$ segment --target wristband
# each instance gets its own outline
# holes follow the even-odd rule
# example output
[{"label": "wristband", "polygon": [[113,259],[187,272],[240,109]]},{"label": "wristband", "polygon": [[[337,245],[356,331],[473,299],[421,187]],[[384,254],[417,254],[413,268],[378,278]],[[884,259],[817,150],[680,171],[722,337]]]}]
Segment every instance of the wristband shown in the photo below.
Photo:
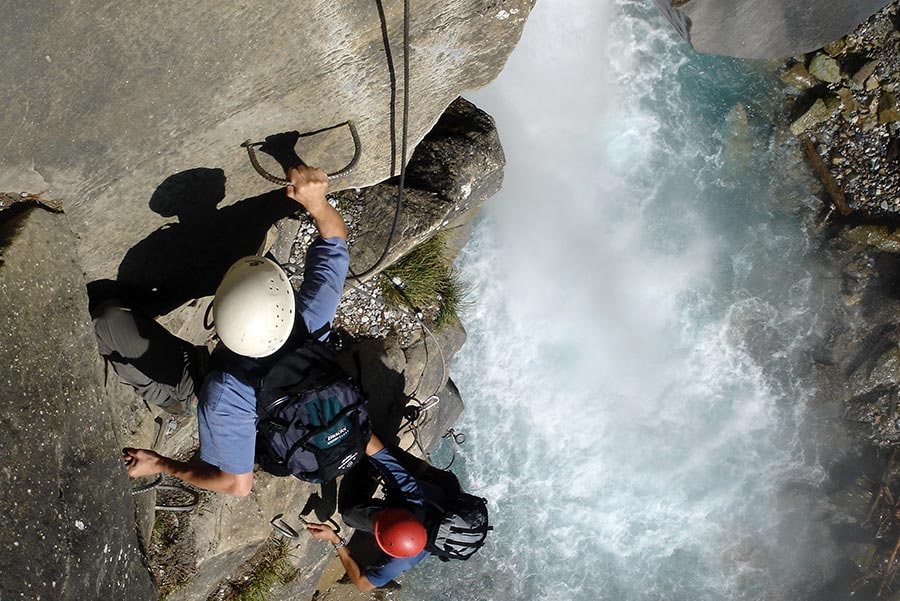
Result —
[{"label": "wristband", "polygon": [[335,543],[331,543],[335,549],[338,549],[345,546],[346,544],[346,540],[342,537],[339,536],[339,542]]}]

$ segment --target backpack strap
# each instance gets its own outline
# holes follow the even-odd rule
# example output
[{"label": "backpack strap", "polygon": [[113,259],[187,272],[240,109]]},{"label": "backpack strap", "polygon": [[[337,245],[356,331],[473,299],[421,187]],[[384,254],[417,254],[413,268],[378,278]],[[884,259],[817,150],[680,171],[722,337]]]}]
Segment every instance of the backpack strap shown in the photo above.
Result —
[{"label": "backpack strap", "polygon": [[[320,341],[328,334],[332,331],[332,324],[329,322],[312,332],[310,332],[305,336],[313,340]],[[302,322],[304,320],[300,319],[298,320]],[[305,322],[303,325],[305,331]]]}]

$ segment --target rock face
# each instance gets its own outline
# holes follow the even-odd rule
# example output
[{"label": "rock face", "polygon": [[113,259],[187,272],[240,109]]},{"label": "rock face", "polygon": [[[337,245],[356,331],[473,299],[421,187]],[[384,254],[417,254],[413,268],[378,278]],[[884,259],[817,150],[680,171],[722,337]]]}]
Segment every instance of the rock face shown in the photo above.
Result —
[{"label": "rock face", "polygon": [[[457,227],[469,223],[480,206],[501,188],[505,159],[493,119],[470,102],[460,98],[453,102],[415,151],[408,165],[404,204],[398,222],[397,233],[383,264],[387,266],[440,229],[455,231]],[[340,204],[362,203],[363,208],[360,218],[362,230],[356,235],[356,247],[352,259],[352,268],[358,273],[374,265],[385,247],[395,211],[398,191],[396,180],[358,191],[345,191],[337,194]]]},{"label": "rock face", "polygon": [[[67,502],[46,504],[51,515],[81,511],[75,519],[92,530],[102,510],[106,545],[126,535],[132,546],[116,562],[132,562],[116,572],[133,575],[113,581],[128,590],[127,598],[154,598],[154,588],[140,559],[146,547],[150,570],[167,599],[202,600],[228,589],[227,579],[239,577],[247,562],[273,532],[268,521],[280,512],[298,529],[296,516],[312,497],[320,499],[311,505],[321,521],[334,514],[334,500],[315,486],[258,472],[252,494],[242,499],[201,491],[197,510],[175,515],[154,511],[156,494],[139,495],[132,508],[129,483],[122,472],[116,448],[127,446],[153,448],[168,456],[189,457],[198,445],[194,421],[169,422],[169,415],[145,406],[132,391],[111,376],[104,393],[101,368],[87,315],[84,280],[70,253],[75,238],[65,228],[64,217],[37,208],[3,254],[4,265],[0,270],[8,336],[2,366],[20,366],[24,357],[35,357],[38,367],[66,344],[65,364],[59,366],[59,393],[78,389],[87,395],[76,404],[63,404],[66,412],[47,412],[65,423],[45,427],[57,431],[74,428],[72,435],[60,437],[50,458],[89,457],[79,473],[79,482],[89,490],[117,490],[119,495],[100,502],[92,495],[74,509]],[[408,182],[413,201],[406,204],[386,265],[441,228],[449,228],[462,240],[478,207],[501,186],[504,156],[492,118],[467,101],[458,98],[421,143],[410,164]],[[448,362],[466,338],[458,323],[402,344],[396,339],[351,341],[341,358],[348,373],[358,374],[369,397],[369,408],[375,428],[384,438],[405,448],[431,448],[459,415],[463,404],[449,374]],[[3,431],[3,441],[24,439],[17,448],[6,446],[3,465],[16,466],[8,495],[40,490],[32,481],[26,487],[14,485],[51,469],[21,459],[37,457],[46,462],[47,452],[38,452],[47,437],[35,432],[27,437],[20,435],[43,409],[30,402],[8,408],[10,429]],[[384,183],[357,193],[364,199],[354,219],[365,226],[350,246],[355,262],[368,263],[381,252],[392,220],[396,183]],[[329,548],[305,536],[291,542],[291,561],[297,571],[283,589],[284,596],[310,597],[330,555]],[[51,554],[24,544],[22,549],[4,549],[1,560],[36,570],[21,580],[45,586],[63,569],[38,557],[64,558],[71,552],[73,574],[96,569],[72,549]],[[200,345],[208,334],[201,327],[209,297],[205,297],[160,318],[171,331]],[[11,369],[8,377],[15,381],[7,398],[45,399],[52,410],[54,397],[18,384],[30,378]],[[232,252],[231,245],[217,246],[209,239],[210,248],[189,244],[178,261],[195,265],[196,256]],[[415,421],[417,437],[408,426],[407,405],[425,402],[434,393],[441,401]],[[176,288],[187,300],[198,291],[181,282],[177,262],[175,272],[155,283],[162,288]],[[18,531],[28,532],[33,514],[18,513],[12,510],[10,542]],[[270,203],[278,204],[276,195],[245,200],[260,212]],[[345,191],[336,195],[339,207],[360,202],[356,192]],[[30,510],[31,503],[11,495],[2,506]],[[83,371],[94,380],[70,384],[66,376]],[[156,234],[177,241],[178,224]],[[47,495],[69,484],[49,479]],[[133,533],[133,514],[144,546],[139,548]],[[166,275],[166,271],[136,270],[148,277]],[[69,352],[73,335],[78,340],[80,353]],[[250,228],[254,211],[246,211],[242,218]],[[71,598],[94,598],[78,588]],[[31,341],[36,350],[15,344],[20,339]],[[165,253],[171,245],[154,243],[157,252]],[[81,537],[76,521],[64,525]],[[71,334],[70,322],[83,325]],[[171,185],[178,191],[181,181],[177,177]],[[149,258],[159,256],[136,247]],[[87,546],[96,558],[104,555]]]},{"label": "rock face", "polygon": [[811,0],[800,2],[788,0],[653,0],[681,35],[698,51],[744,58],[780,58],[810,51],[823,46],[841,37],[878,10],[888,4],[888,0]]},{"label": "rock face", "polygon": [[900,81],[900,32],[897,28],[898,4],[893,2],[868,19],[848,35],[820,50],[791,58],[782,77],[788,95],[792,96],[792,132],[811,141],[822,158],[822,170],[828,172],[823,179],[832,181],[855,216],[877,218],[897,215],[900,210],[900,201],[896,192],[900,183],[900,128],[897,92]]},{"label": "rock face", "polygon": [[33,207],[10,217],[13,209],[0,215],[0,359],[2,419],[0,423],[0,465],[2,470],[0,538],[0,598],[7,599],[156,599],[156,589],[145,569],[134,528],[131,485],[118,458],[119,450],[112,433],[109,407],[103,391],[103,372],[88,314],[82,271],[70,253],[75,241],[64,216]]},{"label": "rock face", "polygon": [[867,424],[870,430],[866,437],[878,446],[889,447],[900,443],[900,420],[897,416],[897,392],[900,387],[900,352],[898,348],[900,323],[897,317],[900,306],[895,289],[900,273],[900,247],[895,227],[862,224],[839,229],[830,246],[841,259],[843,274],[842,296],[844,316],[839,327],[835,327],[830,352],[834,363],[842,368],[845,379],[844,387],[848,420]]},{"label": "rock face", "polygon": [[[13,3],[4,9],[2,30],[9,41],[0,74],[6,84],[0,92],[0,131],[7,132],[0,162],[0,190],[46,192],[65,203],[89,279],[114,277],[123,255],[169,220],[147,205],[157,188],[175,174],[194,169],[220,170],[226,205],[272,188],[251,169],[240,143],[286,130],[311,131],[353,119],[359,130],[362,152],[358,168],[335,188],[368,186],[398,171],[403,80],[402,2],[390,0],[313,0],[288,6],[262,3],[233,6],[207,0],[177,6],[92,0],[52,1],[39,3]],[[413,3],[410,18],[410,150],[430,130],[448,104],[463,92],[483,86],[497,75],[519,37],[534,0],[431,0]],[[354,152],[346,127],[300,141],[300,155],[331,172],[344,166]],[[394,64],[396,121],[391,132],[391,77],[383,45],[381,13]]]},{"label": "rock face", "polygon": [[[281,511],[291,522],[319,487],[260,474],[250,496],[239,499],[201,492],[199,509],[174,518],[180,564],[168,563],[173,548],[159,549],[154,493],[131,498],[117,448],[126,445],[154,448],[187,459],[197,447],[195,423],[171,424],[112,377],[105,388],[88,316],[83,276],[100,287],[106,277],[145,292],[144,305],[174,333],[197,344],[207,336],[200,326],[209,296],[233,258],[257,251],[275,222],[294,209],[252,170],[240,142],[290,130],[309,131],[353,119],[361,137],[361,156],[357,169],[332,189],[363,188],[399,172],[402,53],[402,2],[375,0],[310,1],[292,15],[273,5],[228,7],[206,0],[179,7],[176,15],[151,4],[49,1],[38,6],[19,3],[6,9],[0,27],[11,41],[0,70],[5,79],[0,130],[7,133],[0,159],[0,190],[39,192],[63,202],[65,217],[37,209],[17,217],[0,265],[1,376],[8,384],[0,440],[5,487],[2,553],[2,598],[151,599],[157,594],[141,558],[145,549],[154,578],[172,599],[205,599],[220,592],[273,531],[268,520]],[[439,125],[412,157],[408,183],[411,192],[387,263],[445,226],[462,240],[476,207],[500,187],[504,157],[491,118],[460,99],[442,119],[445,108],[463,91],[487,84],[498,73],[519,37],[533,0],[431,0],[413,4],[410,26],[410,153],[440,118]],[[437,363],[435,340],[369,342],[357,348],[366,360],[362,381],[374,389],[373,420],[380,429],[397,432],[410,396],[438,393],[442,401],[419,422],[422,445],[436,441],[463,407],[445,364],[465,339],[461,327],[436,333],[446,355]],[[396,179],[370,189],[343,193],[363,204],[357,218],[364,227],[352,246],[355,263],[377,257],[390,225]],[[343,166],[354,152],[346,127],[300,140],[299,155],[331,172]],[[303,537],[291,552],[299,571],[284,593],[308,598],[331,550]],[[281,220],[275,252],[285,259],[298,221]],[[323,493],[313,508],[323,521],[333,510],[333,500]],[[386,29],[396,75],[391,81],[381,30]],[[396,119],[391,118],[392,90],[395,94]]]}]

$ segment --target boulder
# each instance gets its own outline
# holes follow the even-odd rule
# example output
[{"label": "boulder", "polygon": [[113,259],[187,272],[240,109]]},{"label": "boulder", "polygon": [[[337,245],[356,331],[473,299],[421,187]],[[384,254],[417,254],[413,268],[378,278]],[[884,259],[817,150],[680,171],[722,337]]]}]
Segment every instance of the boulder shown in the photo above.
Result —
[{"label": "boulder", "polygon": [[[353,120],[359,131],[362,155],[355,171],[332,185],[334,189],[369,186],[399,172],[403,80],[402,3],[377,0],[318,0],[290,5],[259,3],[228,5],[208,0],[179,5],[91,0],[51,0],[39,3],[13,3],[4,10],[3,22],[10,39],[0,69],[2,79],[0,131],[7,132],[0,162],[0,190],[46,192],[64,203],[77,238],[76,245],[89,280],[114,277],[123,255],[172,219],[147,206],[157,188],[171,176],[193,169],[220,170],[223,193],[218,199],[223,207],[273,188],[252,170],[240,142],[290,130],[307,132]],[[409,148],[413,149],[456,96],[489,83],[500,71],[520,35],[534,0],[508,0],[501,7],[481,0],[428,0],[413,4],[410,19],[410,93]],[[300,140],[298,150],[307,161],[334,172],[348,163],[354,151],[346,126]],[[394,65],[394,81],[386,59],[381,13]],[[396,90],[392,121],[392,82]]]},{"label": "boulder", "polygon": [[872,60],[865,63],[852,77],[852,81],[859,86],[863,86],[869,77],[873,75],[879,63],[877,60]]},{"label": "boulder", "polygon": [[888,4],[890,0],[810,0],[803,2],[787,0],[653,0],[677,31],[698,51],[744,58],[774,58],[787,57],[815,50],[840,38],[877,11]]},{"label": "boulder", "polygon": [[806,67],[803,63],[795,63],[788,68],[781,76],[781,81],[786,85],[797,88],[802,91],[811,88],[817,84],[816,79],[811,75]]},{"label": "boulder", "polygon": [[[408,166],[405,197],[395,236],[385,260],[368,277],[374,275],[442,228],[452,229],[470,222],[481,204],[501,188],[505,159],[493,119],[470,102],[460,98],[451,104],[413,154]],[[364,207],[360,219],[362,228],[356,238],[351,266],[356,274],[374,267],[386,244],[391,230],[387,225],[393,222],[399,188],[396,179],[358,191],[345,191],[336,195],[341,205],[359,203]]]},{"label": "boulder", "polygon": [[825,100],[821,99],[817,99],[809,109],[792,123],[790,127],[791,132],[798,135],[810,129],[817,124],[827,120],[832,116],[836,107],[829,107]]},{"label": "boulder", "polygon": [[823,53],[817,53],[810,62],[809,67],[809,73],[821,81],[829,83],[838,83],[841,79],[841,71],[839,63],[834,59]]},{"label": "boulder", "polygon": [[3,518],[0,522],[0,599],[116,599],[155,600],[158,593],[143,563],[142,553],[135,531],[131,484],[120,461],[120,451],[112,432],[109,400],[104,396],[103,373],[88,312],[83,275],[71,252],[76,240],[64,215],[39,208],[14,208],[0,214],[0,379],[3,383],[0,458],[4,485],[0,494]]}]

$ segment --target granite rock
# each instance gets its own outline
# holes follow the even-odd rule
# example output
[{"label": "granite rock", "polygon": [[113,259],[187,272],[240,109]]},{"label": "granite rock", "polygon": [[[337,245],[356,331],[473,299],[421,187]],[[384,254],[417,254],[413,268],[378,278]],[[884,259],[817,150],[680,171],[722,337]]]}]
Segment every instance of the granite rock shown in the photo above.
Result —
[{"label": "granite rock", "polygon": [[793,56],[817,49],[838,39],[881,8],[888,4],[890,0],[811,0],[803,2],[788,0],[653,0],[678,32],[698,51],[744,58],[776,58]]},{"label": "granite rock", "polygon": [[82,271],[70,252],[76,241],[64,214],[32,208],[0,213],[0,381],[2,385],[0,432],[0,464],[4,483],[0,496],[3,519],[0,524],[0,599],[116,599],[155,600],[158,593],[143,563],[142,552],[135,531],[131,486],[119,458],[119,448],[112,431],[109,401],[103,390],[103,373],[88,312]]},{"label": "granite rock", "polygon": [[[230,5],[206,0],[180,5],[90,0],[50,0],[39,3],[12,3],[4,10],[5,56],[1,64],[0,131],[7,132],[0,162],[0,190],[45,192],[65,204],[88,279],[114,278],[120,260],[131,248],[173,220],[147,206],[156,189],[171,176],[193,169],[214,169],[222,172],[222,207],[257,196],[273,187],[252,170],[240,142],[290,130],[307,132],[353,120],[358,127],[362,150],[358,167],[332,189],[369,186],[399,172],[402,95],[402,3],[373,0],[318,0],[292,5],[265,3]],[[430,0],[413,4],[410,19],[410,95],[409,148],[414,148],[458,95],[487,84],[499,73],[520,35],[534,0]],[[354,151],[346,127],[300,140],[298,151],[309,162],[332,172],[346,165]],[[391,130],[391,77],[386,58],[379,5],[382,9],[396,74],[395,129]]]}]

